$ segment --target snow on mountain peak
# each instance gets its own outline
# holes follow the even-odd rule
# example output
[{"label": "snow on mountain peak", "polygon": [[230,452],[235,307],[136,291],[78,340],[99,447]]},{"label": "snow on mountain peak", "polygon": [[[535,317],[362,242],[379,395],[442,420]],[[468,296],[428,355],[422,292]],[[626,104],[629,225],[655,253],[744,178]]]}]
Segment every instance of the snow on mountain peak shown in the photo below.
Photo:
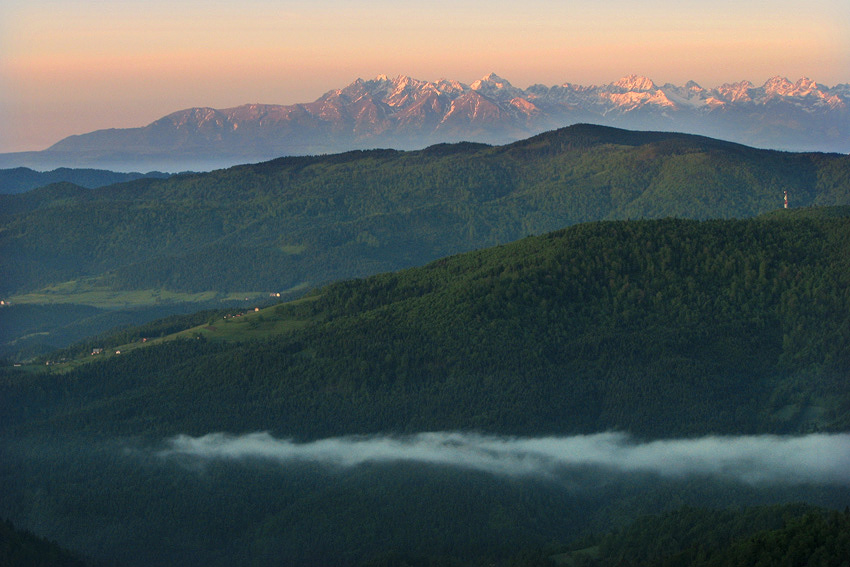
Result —
[{"label": "snow on mountain peak", "polygon": [[506,80],[497,75],[495,72],[491,72],[481,80],[498,84],[503,84],[510,85],[510,83]]},{"label": "snow on mountain peak", "polygon": [[628,91],[644,92],[654,90],[657,88],[653,81],[646,77],[632,74],[622,78],[612,85]]},{"label": "snow on mountain peak", "polygon": [[[804,77],[792,83],[785,77],[773,77],[758,87],[746,81],[705,88],[692,81],[680,86],[669,83],[659,86],[645,76],[628,75],[613,83],[590,86],[568,83],[547,87],[539,83],[522,90],[493,72],[470,85],[453,80],[424,81],[400,74],[393,79],[384,74],[368,80],[358,79],[345,88],[329,91],[311,103],[286,106],[250,105],[230,110],[195,108],[175,113],[154,123],[157,129],[173,128],[196,133],[205,140],[238,133],[256,128],[289,128],[288,132],[310,132],[319,123],[339,140],[352,139],[363,145],[370,136],[381,135],[390,141],[395,134],[406,136],[406,145],[418,135],[432,142],[441,136],[490,142],[512,136],[522,136],[577,120],[603,123],[620,127],[657,128],[655,120],[662,120],[659,125],[716,133],[733,117],[745,125],[748,133],[736,139],[743,143],[773,145],[777,131],[793,131],[783,140],[784,147],[798,147],[804,137],[812,147],[831,150],[848,148],[847,121],[850,111],[850,83],[829,87]],[[816,118],[815,122],[805,122],[806,115]]]},{"label": "snow on mountain peak", "polygon": [[801,78],[795,83],[794,88],[791,92],[794,96],[807,96],[814,93],[820,96],[823,96],[820,85],[816,82],[806,77]]},{"label": "snow on mountain peak", "polygon": [[388,83],[386,90],[382,97],[384,101],[391,106],[398,107],[402,107],[413,100],[415,100],[419,95],[428,90],[431,84],[427,82],[417,80],[405,75],[399,75]]},{"label": "snow on mountain peak", "polygon": [[525,91],[514,87],[506,80],[493,73],[490,74],[470,85],[471,90],[485,96],[503,103],[507,103],[514,98],[519,97],[525,98],[529,96]]},{"label": "snow on mountain peak", "polygon": [[435,86],[439,92],[448,93],[464,92],[467,88],[464,84],[456,80],[440,79],[435,84]]},{"label": "snow on mountain peak", "polygon": [[526,114],[534,114],[540,112],[536,105],[524,98],[516,97],[510,101],[510,105],[516,109]]},{"label": "snow on mountain peak", "polygon": [[782,95],[786,95],[794,89],[794,84],[790,82],[787,78],[779,76],[774,76],[766,81],[763,86],[766,93]]},{"label": "snow on mountain peak", "polygon": [[723,98],[732,102],[747,101],[751,100],[749,92],[753,87],[753,84],[746,80],[732,84],[726,83],[716,89],[718,93],[722,95]]},{"label": "snow on mountain peak", "polygon": [[512,88],[512,85],[506,80],[500,77],[495,73],[491,72],[490,74],[474,82],[469,86],[474,90],[480,90],[485,87],[492,89],[497,89]]}]

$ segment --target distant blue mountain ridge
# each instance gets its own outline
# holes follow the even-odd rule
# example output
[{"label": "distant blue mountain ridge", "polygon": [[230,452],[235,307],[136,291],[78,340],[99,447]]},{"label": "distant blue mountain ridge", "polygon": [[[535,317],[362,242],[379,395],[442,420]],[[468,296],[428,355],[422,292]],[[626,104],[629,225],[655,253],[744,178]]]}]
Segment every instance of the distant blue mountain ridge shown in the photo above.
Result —
[{"label": "distant blue mountain ridge", "polygon": [[51,171],[37,171],[24,167],[18,167],[10,169],[0,169],[0,194],[8,194],[21,193],[36,188],[55,183],[68,182],[82,187],[91,189],[122,182],[131,181],[142,178],[168,178],[170,174],[154,171],[143,173],[134,172],[128,173],[123,173],[105,170],[89,169],[58,168]]},{"label": "distant blue mountain ridge", "polygon": [[707,89],[691,81],[682,86],[670,84],[658,85],[649,78],[631,75],[604,86],[585,86],[568,83],[549,87],[538,84],[522,89],[493,73],[468,85],[454,80],[423,81],[406,76],[359,79],[340,89],[331,90],[312,102],[289,105],[249,104],[227,109],[191,108],[169,114],[144,127],[101,130],[65,138],[44,151],[0,154],[0,167],[26,166],[44,170],[59,167],[89,167],[125,171],[202,171],[294,155],[318,155],[358,149],[420,149],[437,143],[465,141],[502,144],[573,124],[586,123],[630,129],[693,133],[761,148],[801,152],[850,153],[850,83],[828,87],[806,77],[793,82],[777,75],[758,87],[746,80]]}]

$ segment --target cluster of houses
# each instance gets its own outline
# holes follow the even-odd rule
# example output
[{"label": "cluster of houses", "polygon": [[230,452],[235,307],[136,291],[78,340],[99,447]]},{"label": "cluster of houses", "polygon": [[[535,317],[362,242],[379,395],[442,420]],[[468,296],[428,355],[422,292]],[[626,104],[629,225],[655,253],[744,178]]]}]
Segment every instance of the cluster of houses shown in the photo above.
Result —
[{"label": "cluster of houses", "polygon": [[[91,356],[95,356],[104,354],[104,348],[100,347],[92,348]],[[247,314],[244,312],[240,312],[238,313],[225,315],[223,319],[229,319],[241,317]],[[47,365],[51,365],[67,361],[67,359],[62,359],[58,361],[50,361],[46,362]],[[253,312],[260,312],[260,307],[253,307]],[[115,350],[113,354],[119,355],[121,354],[121,350]],[[148,338],[142,338],[141,342],[146,342]],[[3,305],[9,305],[8,302],[0,302]],[[279,293],[270,295],[280,297]]]},{"label": "cluster of houses", "polygon": [[[233,314],[228,314],[223,317],[225,319],[231,319],[241,317],[247,314],[245,313],[247,312],[241,312]],[[256,307],[252,310],[255,312],[259,312],[261,308],[257,307]]]},{"label": "cluster of houses", "polygon": [[[102,348],[94,348],[91,353],[92,356],[103,354],[104,349]],[[121,350],[117,350],[116,349],[115,354],[121,354]]]}]

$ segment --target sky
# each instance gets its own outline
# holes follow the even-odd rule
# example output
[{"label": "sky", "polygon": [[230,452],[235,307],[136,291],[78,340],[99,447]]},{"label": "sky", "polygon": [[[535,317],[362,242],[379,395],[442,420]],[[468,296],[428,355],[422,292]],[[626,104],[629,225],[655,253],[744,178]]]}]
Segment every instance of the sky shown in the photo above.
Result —
[{"label": "sky", "polygon": [[393,0],[239,0],[4,0],[0,4],[0,152],[41,150],[69,135],[101,129],[143,126],[174,111],[199,106],[226,108],[248,103],[290,104],[313,101],[327,91],[343,87],[358,78],[405,75],[424,80],[455,79],[469,84],[493,71],[521,89],[534,84],[607,84],[631,73],[648,76],[658,84],[696,81],[706,88],[746,79],[758,85],[776,74],[794,80],[806,76],[828,86],[850,82],[850,13],[845,0],[646,0],[638,2],[631,0],[433,0],[410,3]]}]

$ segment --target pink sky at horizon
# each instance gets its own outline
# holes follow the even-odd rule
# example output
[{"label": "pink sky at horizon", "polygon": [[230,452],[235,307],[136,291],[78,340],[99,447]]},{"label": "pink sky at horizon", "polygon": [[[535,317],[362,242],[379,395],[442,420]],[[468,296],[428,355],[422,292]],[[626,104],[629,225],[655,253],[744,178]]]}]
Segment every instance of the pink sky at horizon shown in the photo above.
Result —
[{"label": "pink sky at horizon", "polygon": [[427,80],[448,78],[470,83],[493,71],[523,89],[532,84],[605,84],[631,73],[646,75],[659,84],[694,80],[706,87],[744,80],[759,84],[778,74],[793,81],[805,76],[829,86],[850,82],[850,13],[843,0],[716,1],[710,4],[688,0],[665,0],[590,2],[438,0],[410,5],[388,0],[315,0],[309,3],[291,1],[159,0],[5,0],[0,11],[0,152],[41,150],[67,136],[100,129],[143,126],[171,112],[197,106],[224,108],[250,103],[289,104],[312,101],[328,90],[339,88],[358,78],[404,75]]}]

